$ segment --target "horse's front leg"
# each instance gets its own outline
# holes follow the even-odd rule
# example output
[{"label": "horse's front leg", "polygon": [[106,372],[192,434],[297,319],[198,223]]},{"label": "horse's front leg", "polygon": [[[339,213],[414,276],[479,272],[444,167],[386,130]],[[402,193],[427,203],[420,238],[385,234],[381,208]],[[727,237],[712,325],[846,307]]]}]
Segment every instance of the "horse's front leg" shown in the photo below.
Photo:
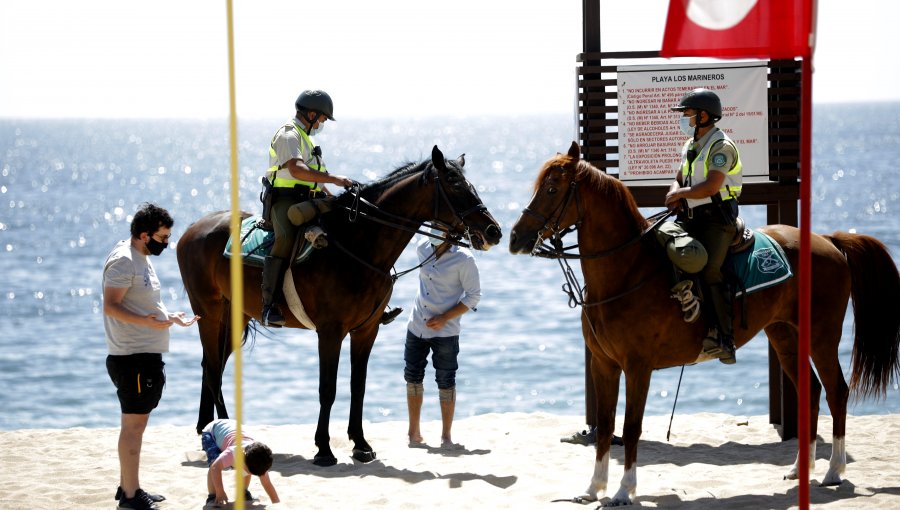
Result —
[{"label": "horse's front leg", "polygon": [[353,458],[362,462],[371,462],[376,458],[376,454],[365,438],[362,423],[368,360],[377,334],[378,328],[377,322],[373,327],[351,333],[351,395],[350,412],[348,426],[348,436],[354,443]]},{"label": "horse's front leg", "polygon": [[322,327],[318,331],[318,347],[320,368],[319,372],[319,397],[320,409],[315,438],[315,444],[318,449],[313,461],[316,466],[332,466],[336,464],[337,460],[330,447],[330,437],[329,430],[330,414],[336,395],[336,385],[341,345],[343,334],[338,331],[334,331]]},{"label": "horse's front leg", "polygon": [[623,476],[618,490],[610,501],[604,503],[604,507],[631,505],[636,493],[636,464],[638,444],[642,429],[642,423],[652,370],[649,365],[642,364],[630,364],[625,368],[626,391],[626,406],[623,430],[623,440],[625,452],[625,463]]},{"label": "horse's front leg", "polygon": [[615,418],[621,370],[617,364],[604,355],[600,354],[592,354],[591,361],[591,375],[596,398],[596,414],[595,418],[596,428],[596,447],[594,469],[589,485],[584,494],[579,498],[590,501],[596,501],[606,490],[608,482],[610,450],[615,424]]}]

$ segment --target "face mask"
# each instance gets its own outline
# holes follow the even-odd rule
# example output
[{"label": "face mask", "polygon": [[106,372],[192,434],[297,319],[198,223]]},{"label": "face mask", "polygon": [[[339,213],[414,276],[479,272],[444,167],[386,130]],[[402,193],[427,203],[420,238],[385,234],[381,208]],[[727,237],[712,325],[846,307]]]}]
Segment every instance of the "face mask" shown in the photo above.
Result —
[{"label": "face mask", "polygon": [[168,243],[163,243],[159,242],[151,236],[148,241],[146,245],[148,250],[151,254],[155,256],[159,256],[162,252],[168,245]]},{"label": "face mask", "polygon": [[319,133],[321,132],[322,128],[321,123],[320,125],[314,128],[310,129],[309,133],[309,136],[314,136]]},{"label": "face mask", "polygon": [[694,131],[695,131],[694,127],[690,125],[690,120],[697,116],[692,116],[688,117],[681,117],[679,120],[679,126],[681,130],[685,135],[690,136],[694,136]]},{"label": "face mask", "polygon": [[430,233],[436,236],[440,236],[440,238],[430,237],[428,238],[431,244],[435,246],[439,246],[445,242],[444,237],[446,235],[444,231],[437,229],[433,228],[430,229]]}]

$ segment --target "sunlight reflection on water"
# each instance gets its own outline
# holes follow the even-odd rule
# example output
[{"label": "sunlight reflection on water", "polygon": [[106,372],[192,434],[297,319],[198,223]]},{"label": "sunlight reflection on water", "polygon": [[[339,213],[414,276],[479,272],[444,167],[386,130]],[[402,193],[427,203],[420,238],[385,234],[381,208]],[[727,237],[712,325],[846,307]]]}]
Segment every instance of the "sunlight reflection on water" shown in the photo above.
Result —
[{"label": "sunlight reflection on water", "polygon": [[[25,427],[116,426],[118,406],[103,363],[106,353],[102,322],[100,281],[103,259],[116,241],[127,236],[131,215],[140,202],[153,200],[168,208],[176,219],[172,248],[185,228],[202,215],[229,207],[227,128],[221,121],[149,121],[136,128],[126,121],[0,121],[0,205],[0,317],[0,430]],[[427,157],[436,142],[449,158],[465,152],[468,176],[505,230],[503,244],[485,253],[477,253],[484,296],[477,312],[464,317],[457,414],[465,416],[489,412],[540,411],[576,415],[583,414],[584,352],[578,309],[568,308],[557,263],[508,253],[508,231],[531,196],[534,172],[546,158],[568,146],[572,130],[568,117],[548,119],[424,119],[402,124],[374,121],[337,123],[320,136],[331,170],[365,182],[382,176],[403,163]],[[863,115],[857,109],[819,108],[815,150],[813,229],[820,232],[854,229],[881,238],[896,254],[900,248],[896,152],[900,139],[897,105],[878,116],[892,116],[894,123],[857,123],[861,130],[876,124],[883,138],[849,137],[826,130],[829,116]],[[244,351],[245,412],[251,421],[278,424],[315,422],[318,410],[316,342],[312,332],[277,331],[258,336],[252,349]],[[679,412],[720,412],[747,415],[768,413],[767,343],[760,338],[739,351],[737,367],[708,363],[686,368],[678,399]],[[404,317],[381,329],[369,366],[365,418],[371,421],[406,419],[403,361]],[[200,383],[200,348],[196,328],[175,328],[166,360],[168,381],[163,401],[153,415],[154,423],[194,424]],[[258,212],[258,176],[266,165],[269,136],[280,120],[241,123],[240,195],[243,208]],[[676,393],[680,367],[654,372],[646,413],[669,414]],[[170,310],[189,310],[172,249],[155,260]],[[332,421],[339,430],[349,411],[349,345],[345,342]],[[391,303],[408,309],[417,287],[414,274],[398,280]],[[885,402],[850,406],[850,413],[900,412],[896,385]],[[840,362],[847,374],[853,321],[845,320]],[[742,214],[753,227],[765,223],[765,207],[742,207]],[[415,253],[407,248],[396,265],[399,270],[415,266]],[[438,406],[428,401],[422,419],[439,419]],[[437,399],[431,372],[426,375],[427,398]],[[229,365],[225,394],[231,401],[233,367]]]}]

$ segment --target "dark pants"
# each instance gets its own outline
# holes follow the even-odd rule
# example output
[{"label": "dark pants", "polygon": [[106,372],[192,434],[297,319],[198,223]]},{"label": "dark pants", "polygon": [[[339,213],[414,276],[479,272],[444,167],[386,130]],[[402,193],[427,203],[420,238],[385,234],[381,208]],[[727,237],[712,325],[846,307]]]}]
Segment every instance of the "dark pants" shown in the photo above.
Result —
[{"label": "dark pants", "polygon": [[288,210],[291,206],[300,201],[288,197],[276,199],[272,207],[271,219],[274,231],[274,243],[269,256],[285,259],[289,258],[297,233],[299,227],[292,224],[288,217]]},{"label": "dark pants", "polygon": [[407,383],[419,384],[423,382],[428,353],[432,352],[432,361],[435,368],[435,379],[439,389],[450,389],[455,387],[455,376],[458,369],[459,336],[424,338],[419,337],[408,331],[407,333],[404,355],[405,363],[404,377]]},{"label": "dark pants", "polygon": [[716,327],[724,336],[733,337],[732,316],[731,307],[722,272],[722,266],[728,254],[730,244],[736,232],[735,220],[739,214],[736,200],[730,200],[721,205],[714,203],[692,209],[691,215],[679,214],[679,220],[687,232],[704,246],[708,255],[708,262],[699,275],[704,295],[704,313],[710,327]]},{"label": "dark pants", "polygon": [[738,213],[736,201],[730,200],[721,206],[725,211],[721,210],[719,205],[713,203],[692,209],[692,218],[684,214],[679,215],[678,220],[689,234],[700,242],[706,250],[708,255],[708,260],[700,275],[701,282],[707,285],[721,285],[724,280],[721,269],[729,250],[729,246],[736,232],[735,220]]},{"label": "dark pants", "polygon": [[108,355],[106,362],[107,370],[110,378],[117,389],[122,414],[149,414],[159,403],[166,380],[162,355],[157,353],[140,353],[128,355]]}]

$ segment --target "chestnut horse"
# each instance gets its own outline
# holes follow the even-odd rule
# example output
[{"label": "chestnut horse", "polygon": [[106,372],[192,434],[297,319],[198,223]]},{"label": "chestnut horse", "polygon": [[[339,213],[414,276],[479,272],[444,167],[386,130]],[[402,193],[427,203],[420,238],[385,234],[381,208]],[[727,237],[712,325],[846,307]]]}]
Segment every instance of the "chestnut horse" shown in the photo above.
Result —
[{"label": "chestnut horse", "polygon": [[[679,303],[670,298],[670,262],[655,242],[635,242],[649,226],[626,186],[580,158],[579,146],[574,142],[567,154],[559,154],[545,162],[536,179],[533,197],[510,233],[510,251],[515,254],[532,253],[545,249],[540,245],[546,238],[561,246],[560,236],[567,227],[576,226],[585,290],[581,319],[583,336],[591,355],[590,365],[596,397],[597,446],[594,472],[583,498],[594,501],[607,489],[609,457],[621,373],[625,373],[626,403],[623,437],[625,450],[624,474],[619,489],[606,504],[612,506],[631,504],[636,490],[637,449],[652,371],[701,361],[701,343],[705,333],[703,321],[685,324]],[[810,470],[814,467],[817,418],[822,385],[833,420],[833,451],[823,485],[839,484],[847,461],[844,443],[848,390],[839,362],[838,349],[848,300],[852,295],[855,326],[851,388],[860,396],[885,396],[888,386],[899,374],[898,347],[900,340],[900,279],[896,265],[882,242],[865,235],[838,232],[831,235],[811,235],[811,314],[810,353],[821,384],[811,368],[810,429]],[[735,305],[735,344],[740,348],[763,329],[790,380],[797,383],[798,307],[797,278],[747,295],[744,307]],[[798,266],[799,230],[791,226],[773,225],[760,228],[782,246],[794,268]],[[796,461],[786,478],[797,479],[798,465]]]},{"label": "chestnut horse", "polygon": [[[394,280],[389,272],[413,236],[425,221],[443,225],[457,238],[466,237],[474,249],[485,250],[498,243],[501,237],[500,229],[463,173],[464,157],[447,161],[435,145],[430,160],[402,166],[380,180],[343,193],[334,200],[331,212],[321,217],[321,223],[328,236],[329,246],[315,251],[303,262],[292,266],[293,281],[307,315],[314,322],[318,340],[319,364],[319,415],[315,441],[318,451],[313,461],[318,465],[334,465],[337,461],[330,448],[329,423],[331,409],[335,399],[339,358],[343,339],[350,332],[351,396],[348,436],[354,442],[353,457],[362,461],[374,460],[375,453],[364,437],[362,422],[367,363],[379,328],[381,313],[391,294]],[[176,248],[180,270],[193,311],[204,318],[198,325],[203,349],[203,382],[197,432],[213,419],[213,404],[220,418],[228,417],[221,388],[224,368],[231,351],[230,332],[230,262],[223,254],[229,237],[230,213],[226,211],[205,216],[187,229]],[[261,268],[244,266],[244,339],[248,335],[251,319],[261,320]],[[288,313],[286,327],[301,328],[305,326]],[[282,297],[280,308],[289,310]]]}]

